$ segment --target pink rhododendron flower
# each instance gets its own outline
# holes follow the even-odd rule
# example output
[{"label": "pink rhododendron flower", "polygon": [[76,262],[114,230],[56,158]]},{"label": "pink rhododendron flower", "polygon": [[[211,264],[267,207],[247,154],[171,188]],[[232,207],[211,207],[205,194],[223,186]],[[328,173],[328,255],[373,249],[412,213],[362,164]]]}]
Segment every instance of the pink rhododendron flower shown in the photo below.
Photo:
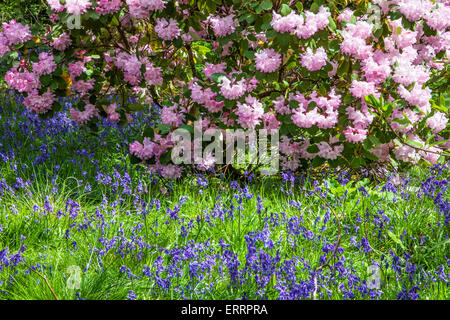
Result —
[{"label": "pink rhododendron flower", "polygon": [[117,105],[115,102],[107,107],[106,114],[107,112],[107,117],[110,121],[115,122],[119,122],[120,118],[120,114],[116,111],[118,106]]},{"label": "pink rhododendron flower", "polygon": [[370,152],[378,158],[379,162],[385,162],[389,160],[389,153],[391,146],[392,148],[392,143],[387,143],[383,144],[380,144],[371,149]]},{"label": "pink rhododendron flower", "polygon": [[436,112],[433,116],[429,117],[426,121],[427,126],[431,129],[434,134],[438,133],[446,128],[448,120],[445,114],[440,112]]},{"label": "pink rhododendron flower", "polygon": [[[395,130],[401,133],[406,133],[414,129],[412,125],[418,121],[419,121],[419,115],[413,111],[409,108],[405,108],[404,110],[400,109],[394,109],[390,118],[389,117],[391,127]],[[405,119],[404,113],[407,117],[410,123],[405,124],[401,124],[398,122],[392,120],[399,119]]]},{"label": "pink rhododendron flower", "polygon": [[101,15],[112,14],[120,11],[121,6],[122,4],[122,0],[98,0],[96,1],[98,6],[94,9]]},{"label": "pink rhododendron flower", "polygon": [[176,105],[174,105],[170,107],[163,107],[162,110],[161,115],[161,119],[162,123],[167,124],[171,126],[176,127],[180,126],[184,121],[185,119],[185,115],[181,113],[178,109],[178,105],[174,104]]},{"label": "pink rhododendron flower", "polygon": [[421,84],[425,83],[430,77],[429,73],[424,67],[420,65],[415,66],[407,62],[400,61],[397,68],[395,70],[392,79],[399,84],[406,86],[408,86],[414,82]]},{"label": "pink rhododendron flower", "polygon": [[263,104],[256,99],[257,98],[248,95],[245,99],[245,103],[238,102],[237,105],[238,107],[235,113],[238,117],[238,122],[243,128],[254,129],[260,122],[264,112]]},{"label": "pink rhododendron flower", "polygon": [[314,54],[311,48],[308,47],[305,53],[301,55],[301,63],[307,70],[311,71],[315,71],[319,70],[324,66],[326,65],[327,61],[327,55],[324,49],[325,48],[319,47]]},{"label": "pink rhododendron flower", "polygon": [[302,25],[304,21],[303,16],[299,15],[297,15],[293,10],[286,16],[282,16],[278,14],[274,11],[271,23],[272,28],[276,31],[280,33],[287,33],[285,32],[293,33],[297,28],[298,27]]},{"label": "pink rhododendron flower", "polygon": [[[316,155],[326,159],[335,160],[339,156],[340,156],[342,151],[344,150],[344,146],[342,145],[331,146],[331,145],[325,141],[322,141],[316,144],[319,149],[319,151]],[[331,144],[333,140],[330,139]]]},{"label": "pink rhododendron flower", "polygon": [[396,159],[399,160],[406,162],[417,163],[417,162],[420,158],[419,154],[418,153],[417,154],[415,149],[407,145],[399,145],[401,146],[397,146],[393,149],[393,153]]},{"label": "pink rhododendron flower", "polygon": [[84,61],[77,61],[74,63],[69,63],[68,66],[68,70],[71,77],[73,79],[82,75],[87,69],[86,69]]},{"label": "pink rhododendron flower", "polygon": [[431,8],[432,4],[430,1],[426,0],[399,0],[398,3],[399,11],[410,21],[415,21],[423,17]]},{"label": "pink rhododendron flower", "polygon": [[427,87],[424,89],[422,89],[422,86],[416,83],[411,91],[409,91],[401,85],[399,86],[398,91],[399,95],[404,99],[412,106],[418,106],[422,112],[426,114],[430,112],[431,108],[430,101],[432,97],[431,94],[431,89]]},{"label": "pink rhododendron flower", "polygon": [[142,65],[142,63],[135,54],[130,54],[126,52],[120,52],[117,56],[115,60],[114,64],[124,72],[124,79],[128,82],[133,85],[137,85],[141,80],[141,74],[140,70]]},{"label": "pink rhododendron flower", "polygon": [[2,58],[5,54],[6,53],[10,51],[9,44],[9,43],[6,37],[0,31],[0,58]]},{"label": "pink rhododendron flower", "polygon": [[280,114],[290,114],[291,112],[291,111],[285,100],[283,96],[280,95],[274,100],[272,102],[277,113]]},{"label": "pink rhododendron flower", "polygon": [[67,33],[62,33],[58,38],[54,38],[52,43],[50,43],[51,46],[57,50],[63,51],[69,47],[71,45],[72,41]]},{"label": "pink rhododendron flower", "polygon": [[255,53],[255,57],[256,69],[262,72],[265,72],[270,73],[275,71],[278,69],[282,62],[281,58],[281,54],[277,53],[275,50],[271,49],[264,49],[257,53]]},{"label": "pink rhododendron flower", "polygon": [[391,69],[388,62],[385,60],[380,63],[375,62],[373,58],[371,57],[361,62],[362,66],[361,70],[365,73],[364,74],[366,81],[378,84],[383,82],[389,77],[391,73]]},{"label": "pink rhododendron flower", "polygon": [[367,109],[367,107],[363,108],[360,110],[356,110],[351,106],[346,107],[346,112],[348,116],[349,120],[351,120],[353,124],[353,127],[357,128],[366,129],[372,122],[374,118],[374,114],[373,116]]},{"label": "pink rhododendron flower", "polygon": [[29,25],[22,25],[22,24],[15,21],[16,20],[12,20],[8,23],[3,22],[2,25],[4,38],[5,36],[9,45],[16,45],[27,42],[27,41],[31,40],[32,36]]},{"label": "pink rhododendron flower", "polygon": [[364,96],[367,96],[371,94],[377,95],[377,90],[374,83],[362,81],[354,80],[352,82],[351,88],[350,86],[349,90],[352,94],[354,96],[358,98],[364,98]]},{"label": "pink rhododendron flower", "polygon": [[262,115],[262,119],[264,126],[265,129],[279,129],[280,125],[280,122],[277,120],[276,115],[277,114],[271,113],[266,113]]},{"label": "pink rhododendron flower", "polygon": [[68,13],[78,15],[86,13],[87,11],[91,6],[91,1],[89,0],[66,0],[65,6],[66,10]]},{"label": "pink rhododendron flower", "polygon": [[161,38],[169,41],[174,39],[180,36],[182,30],[178,27],[178,23],[175,19],[171,18],[170,18],[168,22],[165,18],[156,18],[156,22],[155,31],[158,35]]},{"label": "pink rhododendron flower", "polygon": [[224,76],[221,80],[220,87],[221,87],[220,92],[226,99],[231,100],[235,100],[243,96],[246,92],[246,84],[244,79],[242,79],[237,82],[233,84],[232,84],[231,80]]},{"label": "pink rhododendron flower", "polygon": [[239,24],[238,20],[234,18],[234,14],[233,14],[223,17],[215,16],[209,17],[209,19],[208,20],[212,27],[216,36],[220,37],[224,37],[235,32],[236,29]]},{"label": "pink rhododendron flower", "polygon": [[95,89],[94,88],[95,79],[83,80],[76,80],[72,79],[72,86],[73,90],[81,94],[81,95],[85,95],[89,92],[88,91]]},{"label": "pink rhododendron flower", "polygon": [[443,31],[449,27],[450,27],[450,6],[439,3],[438,8],[433,10],[427,14],[425,18],[428,26],[434,30]]},{"label": "pink rhododendron flower", "polygon": [[144,75],[145,80],[148,85],[161,85],[163,82],[162,74],[162,70],[161,67],[154,67],[152,63],[147,63],[146,66],[146,71]]},{"label": "pink rhododendron flower", "polygon": [[70,109],[70,114],[73,121],[80,124],[85,124],[94,117],[99,117],[99,112],[97,108],[93,105],[89,103],[87,103],[84,108],[84,111],[80,111],[75,109]]},{"label": "pink rhododendron flower", "polygon": [[58,12],[62,12],[64,9],[64,4],[63,6],[60,2],[60,0],[47,0],[47,2],[49,5],[52,11]]},{"label": "pink rhododendron flower", "polygon": [[24,105],[29,109],[39,114],[43,114],[49,111],[52,107],[54,101],[55,95],[50,91],[49,87],[46,92],[45,92],[41,95],[39,95],[38,91],[32,91],[24,100]]},{"label": "pink rhododendron flower", "polygon": [[352,19],[353,11],[351,9],[347,8],[340,13],[337,19],[337,20],[341,22],[344,21],[351,21]]},{"label": "pink rhododendron flower", "polygon": [[364,129],[353,128],[349,126],[348,126],[346,130],[343,131],[345,137],[348,142],[354,143],[358,143],[364,141],[367,137],[367,133],[368,131]]},{"label": "pink rhododendron flower", "polygon": [[217,73],[225,73],[226,63],[224,62],[217,64],[212,64],[207,62],[206,64],[205,62],[205,67],[202,69],[206,77],[206,78],[211,79],[212,74]]},{"label": "pink rhododendron flower", "polygon": [[39,76],[49,74],[53,72],[56,68],[56,63],[55,63],[53,55],[46,52],[41,52],[39,55],[39,62],[35,63],[32,63],[33,67],[33,71],[35,74]]},{"label": "pink rhododendron flower", "polygon": [[30,92],[40,88],[41,86],[39,79],[35,74],[27,71],[21,72],[18,71],[17,68],[13,68],[7,72],[5,76],[5,80],[9,86],[13,87],[19,92]]}]

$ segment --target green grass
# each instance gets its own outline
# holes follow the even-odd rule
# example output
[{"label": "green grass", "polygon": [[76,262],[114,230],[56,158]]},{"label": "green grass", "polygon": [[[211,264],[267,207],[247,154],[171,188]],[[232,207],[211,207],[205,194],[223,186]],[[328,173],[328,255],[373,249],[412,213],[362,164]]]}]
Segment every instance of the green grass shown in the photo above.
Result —
[{"label": "green grass", "polygon": [[[132,166],[121,148],[115,146],[123,141],[123,136],[113,131],[102,140],[76,131],[62,134],[58,139],[46,137],[39,142],[26,137],[18,124],[12,130],[15,138],[7,138],[5,120],[2,116],[2,152],[6,152],[14,139],[28,143],[16,148],[15,160],[0,163],[0,173],[3,180],[0,195],[0,251],[8,247],[8,260],[24,245],[23,260],[10,267],[0,259],[0,299],[55,299],[76,299],[77,295],[84,299],[126,299],[131,289],[139,299],[238,299],[244,297],[251,299],[280,299],[280,286],[297,285],[306,292],[303,298],[314,298],[313,279],[317,277],[318,287],[315,294],[317,299],[344,299],[344,291],[353,291],[353,299],[371,299],[370,292],[357,289],[369,279],[368,267],[375,262],[381,263],[381,289],[372,291],[373,297],[380,299],[396,299],[400,291],[418,286],[420,299],[449,299],[449,262],[450,252],[449,225],[443,225],[444,218],[434,202],[435,197],[417,196],[417,192],[430,173],[428,169],[416,168],[405,174],[412,180],[396,192],[382,191],[382,186],[366,179],[350,181],[345,187],[336,181],[336,177],[327,172],[317,179],[309,178],[292,185],[278,177],[258,178],[251,182],[240,181],[240,187],[249,186],[245,192],[233,189],[230,180],[210,177],[207,188],[200,187],[195,176],[186,175],[183,179],[172,182],[159,180],[146,173],[145,168]],[[29,151],[44,144],[57,147],[49,159],[40,164],[32,165],[36,156]],[[339,235],[342,251],[325,255],[333,269],[324,266],[316,276],[312,273],[323,265],[324,245],[335,243]],[[229,265],[234,259],[224,259],[226,249],[236,255],[242,275],[240,284],[233,281]],[[123,186],[114,187],[114,170],[122,175],[126,172],[130,174],[132,194],[125,194]],[[82,269],[80,289],[71,290],[67,285],[71,265]],[[256,256],[250,256],[246,236],[252,237],[252,232],[266,232],[265,241],[255,240]],[[69,198],[80,205],[77,217],[73,219],[67,214],[58,218],[58,211],[65,213]],[[142,275],[146,265],[155,273],[158,256],[162,258],[161,264],[167,268],[156,277]],[[30,182],[29,187],[12,191],[5,190],[3,182],[12,187],[18,177]],[[381,209],[390,223],[378,231],[375,217]],[[180,207],[177,220],[170,220],[169,215],[182,197],[188,197]],[[110,185],[97,182],[98,170],[113,177]],[[215,262],[197,276],[190,273],[198,263],[206,268],[208,259]],[[106,249],[98,239],[116,240],[112,248],[99,255],[99,250]],[[367,253],[353,243],[360,244],[364,237],[372,249]],[[398,274],[392,266],[393,257],[400,257],[401,267]],[[94,152],[92,158],[75,153],[83,148]],[[448,176],[448,167],[441,176],[433,175],[435,181],[441,181]],[[171,286],[165,290],[157,282],[169,279]],[[413,275],[406,272],[406,263],[417,268]],[[274,261],[273,270],[263,268],[265,261]],[[46,198],[53,209],[43,215]],[[193,222],[185,237],[182,232],[192,218]],[[264,285],[259,289],[257,279],[265,276]],[[120,271],[125,265],[136,277]],[[314,234],[313,240],[302,235],[308,230]],[[296,269],[290,272],[286,266],[290,260]],[[263,207],[258,214],[258,194]],[[217,217],[219,210],[225,210],[223,218]],[[230,246],[220,247],[220,238]],[[253,262],[245,273],[244,269],[248,261]],[[106,145],[98,147],[99,141],[107,141]],[[297,209],[290,201],[302,204]],[[88,182],[92,191],[85,191]],[[312,190],[322,195],[324,201],[319,197]],[[248,200],[244,194],[253,194]],[[329,221],[324,223],[328,211]],[[34,265],[37,272],[29,270]],[[295,218],[299,224],[294,228]],[[159,210],[154,202],[159,201]],[[171,250],[170,254],[160,250]]]}]

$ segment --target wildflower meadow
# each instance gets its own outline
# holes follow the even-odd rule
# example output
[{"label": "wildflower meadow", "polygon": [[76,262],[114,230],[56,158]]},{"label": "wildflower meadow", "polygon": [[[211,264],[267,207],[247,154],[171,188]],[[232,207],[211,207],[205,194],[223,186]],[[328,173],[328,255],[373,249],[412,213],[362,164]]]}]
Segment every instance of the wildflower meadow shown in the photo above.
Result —
[{"label": "wildflower meadow", "polygon": [[1,5],[0,65],[0,300],[450,300],[449,103],[450,2],[446,0],[304,0],[48,0],[29,2],[29,7],[10,0]]}]

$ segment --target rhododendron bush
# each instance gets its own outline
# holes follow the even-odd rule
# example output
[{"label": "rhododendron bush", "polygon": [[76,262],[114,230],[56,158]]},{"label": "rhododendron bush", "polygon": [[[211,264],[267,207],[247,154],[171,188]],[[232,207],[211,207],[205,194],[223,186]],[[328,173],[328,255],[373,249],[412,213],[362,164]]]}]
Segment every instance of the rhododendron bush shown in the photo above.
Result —
[{"label": "rhododendron bush", "polygon": [[[168,177],[180,177],[182,168],[171,163],[170,153],[175,144],[171,136],[174,130],[181,127],[193,131],[194,120],[202,119],[202,129],[278,129],[281,137],[279,147],[282,168],[296,171],[306,164],[357,167],[390,162],[417,164],[421,162],[435,163],[449,156],[448,95],[450,32],[450,1],[406,0],[345,2],[317,0],[313,1],[189,0],[47,0],[54,24],[47,26],[45,34],[35,34],[32,29],[13,20],[3,24],[0,34],[0,55],[8,67],[4,79],[8,85],[25,96],[24,105],[47,118],[61,108],[57,97],[75,94],[81,97],[70,112],[73,121],[92,127],[102,116],[123,125],[132,120],[131,113],[149,109],[153,103],[161,109],[159,126],[141,128],[141,138],[129,145],[132,157]],[[214,167],[215,161],[207,154],[198,168],[204,170]],[[120,98],[114,101],[108,99],[111,95]]]}]

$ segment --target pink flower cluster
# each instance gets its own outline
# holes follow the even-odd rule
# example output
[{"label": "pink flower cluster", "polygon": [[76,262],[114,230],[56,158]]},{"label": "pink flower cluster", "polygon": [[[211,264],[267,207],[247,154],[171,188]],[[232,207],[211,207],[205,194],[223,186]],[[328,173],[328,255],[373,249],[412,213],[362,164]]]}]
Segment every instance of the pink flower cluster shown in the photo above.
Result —
[{"label": "pink flower cluster", "polygon": [[379,96],[379,94],[376,87],[374,83],[370,82],[361,81],[355,80],[353,80],[349,90],[354,97],[363,99],[364,97],[369,95],[372,94],[376,96]]},{"label": "pink flower cluster", "polygon": [[113,122],[119,122],[120,120],[120,115],[117,111],[118,104],[114,103],[110,105],[109,105],[106,110],[107,116],[108,119]]},{"label": "pink flower cluster", "polygon": [[145,80],[148,85],[161,85],[163,82],[162,74],[162,70],[161,67],[154,67],[152,63],[148,62],[146,65],[146,71],[144,75]]},{"label": "pink flower cluster", "polygon": [[436,134],[440,132],[446,128],[448,120],[445,115],[445,114],[440,112],[436,112],[433,116],[429,117],[426,121],[427,126],[432,130],[432,132]]},{"label": "pink flower cluster", "polygon": [[343,131],[343,133],[347,141],[353,143],[358,143],[364,141],[367,137],[367,130],[358,128],[355,128],[348,126],[346,130]]},{"label": "pink flower cluster", "polygon": [[189,84],[189,88],[191,91],[191,97],[193,101],[202,105],[206,108],[212,113],[218,112],[222,110],[224,103],[223,101],[219,102],[215,101],[216,95],[210,88],[203,89],[198,83],[193,81]]},{"label": "pink flower cluster", "polygon": [[[336,94],[333,88],[329,94],[328,93],[329,98],[325,97],[317,96],[317,92],[315,91],[310,95],[308,99],[298,92],[294,95],[290,94],[290,100],[294,100],[299,103],[299,107],[293,111],[291,118],[294,124],[303,128],[309,128],[315,125],[322,129],[327,129],[332,128],[338,123],[338,109],[341,103],[341,99],[340,95]],[[310,106],[314,102],[315,105],[311,110]]]},{"label": "pink flower cluster", "polygon": [[2,43],[5,46],[11,46],[21,44],[26,42],[32,39],[32,35],[30,29],[28,25],[23,25],[19,23],[14,20],[12,20],[8,23],[3,22],[2,25],[3,30],[0,34],[4,37],[0,44],[1,47]]},{"label": "pink flower cluster", "polygon": [[168,22],[165,18],[156,18],[155,32],[157,33],[159,37],[165,40],[169,41],[179,37],[181,33],[181,29],[178,26],[176,19],[170,18]]},{"label": "pink flower cluster", "polygon": [[33,63],[33,71],[37,76],[46,75],[52,73],[56,68],[57,67],[52,54],[50,53],[45,52],[41,52],[39,55],[39,62],[35,63]]},{"label": "pink flower cluster", "polygon": [[26,71],[20,72],[16,67],[8,71],[5,76],[5,80],[9,86],[14,88],[19,92],[30,92],[40,88],[41,86],[39,79],[37,75],[31,72]]},{"label": "pink flower cluster", "polygon": [[52,107],[54,101],[55,95],[50,91],[49,87],[46,92],[41,95],[40,96],[37,90],[35,90],[28,94],[28,95],[24,100],[24,105],[29,109],[39,114],[43,114],[50,110]]},{"label": "pink flower cluster", "polygon": [[118,53],[116,57],[114,62],[115,66],[122,70],[124,74],[124,79],[128,82],[133,85],[137,85],[142,79],[140,70],[142,65],[142,63],[135,54],[131,54],[122,51]]},{"label": "pink flower cluster", "polygon": [[301,63],[307,70],[311,71],[315,71],[319,70],[324,66],[326,65],[327,61],[327,55],[324,49],[325,48],[319,47],[314,54],[311,48],[308,47],[305,53],[301,55]]},{"label": "pink flower cluster", "polygon": [[54,38],[50,45],[57,50],[63,51],[69,47],[71,45],[72,41],[69,34],[65,33],[62,33],[58,38]]},{"label": "pink flower cluster", "polygon": [[162,0],[126,0],[126,3],[128,6],[131,17],[137,19],[144,19],[150,16],[151,11],[160,11],[165,8],[166,2]]},{"label": "pink flower cluster", "polygon": [[247,89],[246,83],[245,79],[242,79],[236,82],[232,82],[228,77],[224,76],[223,76],[221,80],[220,87],[220,92],[226,99],[230,100],[234,100],[238,99],[244,95],[246,93]]},{"label": "pink flower cluster", "polygon": [[90,120],[95,117],[99,117],[99,110],[93,105],[89,103],[85,103],[87,104],[84,107],[84,111],[80,111],[72,108],[70,109],[70,113],[72,120],[79,124],[86,124]]},{"label": "pink flower cluster", "polygon": [[224,37],[231,34],[235,32],[236,28],[240,25],[238,20],[234,18],[234,14],[231,14],[224,17],[214,16],[212,16],[208,17],[207,22],[209,22],[215,34],[219,37]]},{"label": "pink flower cluster", "polygon": [[303,16],[299,15],[292,11],[286,16],[282,16],[273,11],[273,17],[271,23],[271,25],[275,31],[282,33],[288,32],[302,39],[306,39],[310,37],[318,31],[323,29],[328,26],[329,22],[330,13],[325,7],[321,6],[317,14],[309,11],[305,11],[306,18],[304,20]]},{"label": "pink flower cluster", "polygon": [[206,64],[205,62],[205,67],[202,69],[207,79],[211,79],[212,74],[217,73],[225,73],[226,65],[226,63],[224,62],[217,64],[212,64],[207,62]]},{"label": "pink flower cluster", "polygon": [[277,70],[281,64],[282,60],[281,59],[281,54],[277,53],[275,50],[271,49],[264,49],[257,53],[255,53],[255,57],[256,69],[262,72],[266,72],[269,73],[273,72]]},{"label": "pink flower cluster", "polygon": [[65,0],[65,7],[66,11],[70,14],[78,15],[86,13],[89,8],[91,7],[91,1],[89,0]]},{"label": "pink flower cluster", "polygon": [[184,123],[185,119],[185,115],[184,114],[185,110],[182,108],[179,109],[177,104],[172,105],[174,106],[168,107],[163,107],[162,109],[161,116],[161,120],[163,124],[167,124],[173,127],[177,127]]},{"label": "pink flower cluster", "polygon": [[348,23],[342,33],[343,40],[340,47],[341,52],[345,54],[353,56],[356,59],[367,59],[372,55],[373,49],[371,45],[366,44],[366,39],[370,37],[372,31],[373,25],[364,21],[359,21],[355,24]]},{"label": "pink flower cluster", "polygon": [[245,103],[237,102],[238,109],[234,112],[238,117],[238,123],[244,128],[253,129],[259,124],[264,113],[264,109],[263,104],[256,99],[256,98],[249,95],[245,99]]},{"label": "pink flower cluster", "polygon": [[120,9],[122,5],[122,0],[96,0],[98,6],[94,9],[101,15],[112,14],[120,11]]},{"label": "pink flower cluster", "polygon": [[129,149],[131,154],[134,155],[143,161],[148,160],[154,157],[157,164],[151,165],[148,168],[152,174],[160,174],[164,177],[171,179],[182,177],[181,176],[182,169],[178,166],[172,164],[164,165],[160,164],[159,161],[161,155],[167,153],[169,149],[168,148],[175,146],[171,139],[171,135],[165,138],[158,134],[155,135],[153,142],[150,138],[146,137],[143,139],[143,143],[136,141],[130,144]]}]

